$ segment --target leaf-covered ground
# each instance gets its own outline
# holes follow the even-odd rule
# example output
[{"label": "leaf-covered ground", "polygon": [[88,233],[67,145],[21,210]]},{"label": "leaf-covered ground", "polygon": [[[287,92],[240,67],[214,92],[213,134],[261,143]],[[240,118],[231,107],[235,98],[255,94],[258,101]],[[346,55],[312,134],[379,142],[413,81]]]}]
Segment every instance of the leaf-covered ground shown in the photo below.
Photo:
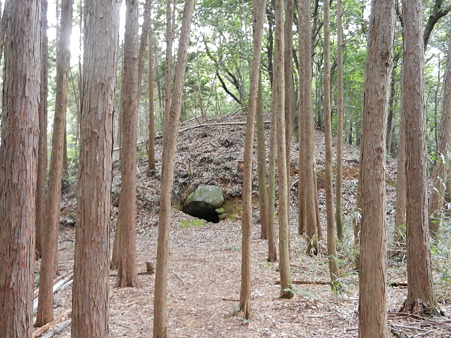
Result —
[{"label": "leaf-covered ground", "polygon": [[[352,226],[355,204],[359,157],[357,148],[346,147],[344,157],[344,172],[343,205],[346,228],[345,241],[338,246],[343,290],[337,293],[324,283],[328,281],[328,271],[324,240],[320,254],[316,258],[305,255],[305,240],[297,234],[297,159],[298,145],[295,141],[292,148],[291,205],[291,268],[293,280],[309,284],[297,284],[292,287],[296,297],[290,300],[280,300],[278,263],[267,263],[267,243],[260,239],[260,226],[257,198],[254,203],[252,245],[252,318],[245,321],[238,311],[241,265],[241,239],[240,202],[242,175],[237,169],[238,161],[242,159],[245,130],[245,115],[237,114],[229,116],[213,118],[207,121],[191,120],[184,124],[180,132],[173,195],[175,205],[199,184],[217,184],[223,186],[226,198],[230,200],[233,207],[229,211],[229,218],[218,223],[206,223],[173,208],[171,225],[168,300],[168,337],[358,337],[358,278],[353,269]],[[146,261],[155,265],[158,226],[159,170],[152,178],[146,175],[145,148],[139,152],[137,237],[138,265],[140,286],[136,288],[114,288],[116,271],[110,272],[110,337],[151,337],[153,313],[160,309],[153,309],[154,274],[146,274]],[[437,295],[446,316],[439,318],[421,318],[398,313],[407,293],[406,287],[388,287],[389,323],[392,331],[410,337],[451,337],[451,288],[449,279],[450,259],[449,239],[434,247],[434,278]],[[387,204],[389,263],[388,282],[406,282],[404,247],[391,243],[396,167],[394,160],[388,162]],[[73,221],[76,204],[73,185],[66,189],[62,209],[62,223],[59,241],[59,265],[62,276],[72,270],[75,235]],[[325,225],[324,192],[321,185],[324,154],[323,133],[316,131],[318,181],[322,224]],[[70,284],[57,293],[55,300],[55,311],[57,315],[71,308],[71,290]],[[116,201],[120,190],[120,180],[116,162],[112,201]],[[113,207],[111,238],[112,244],[118,209]],[[161,165],[161,139],[157,140],[157,168]],[[66,328],[59,336],[70,337],[70,328]],[[255,188],[258,183],[254,175]]]}]

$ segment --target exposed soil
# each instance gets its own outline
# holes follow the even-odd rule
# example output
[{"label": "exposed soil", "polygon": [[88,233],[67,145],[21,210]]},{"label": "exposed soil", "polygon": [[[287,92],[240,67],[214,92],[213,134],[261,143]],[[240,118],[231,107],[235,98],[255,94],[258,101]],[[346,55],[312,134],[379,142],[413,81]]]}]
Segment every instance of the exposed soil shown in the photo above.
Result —
[{"label": "exposed soil", "polygon": [[[297,234],[297,161],[298,143],[293,143],[292,153],[291,202],[291,264],[293,281],[312,282],[295,286],[296,297],[290,300],[279,299],[280,287],[276,283],[279,278],[278,263],[266,263],[267,243],[260,239],[258,203],[254,203],[252,246],[252,318],[248,321],[243,319],[237,311],[239,301],[241,257],[241,240],[240,203],[242,175],[238,170],[238,161],[242,159],[245,128],[245,116],[241,114],[213,118],[206,121],[191,120],[183,125],[179,140],[173,195],[174,201],[180,201],[199,184],[217,184],[223,186],[229,205],[229,218],[218,223],[202,222],[174,208],[172,212],[170,250],[168,297],[168,337],[358,337],[358,279],[352,265],[352,220],[355,215],[354,210],[358,171],[358,148],[346,147],[344,158],[343,208],[346,227],[346,240],[339,248],[343,290],[337,294],[325,283],[329,280],[324,240],[318,257],[307,257],[305,240]],[[155,265],[158,224],[159,176],[161,153],[161,138],[157,142],[157,173],[152,177],[146,176],[146,158],[140,158],[138,179],[137,253],[140,286],[136,288],[114,288],[116,271],[110,272],[110,337],[150,337],[152,333],[154,282],[155,274],[146,274],[146,261]],[[388,287],[389,324],[392,330],[403,333],[408,337],[451,337],[451,288],[449,284],[440,306],[447,316],[438,318],[422,318],[398,313],[407,294],[406,287]],[[69,185],[64,194],[59,242],[59,268],[62,276],[72,270],[75,239],[74,218],[76,206],[74,187]],[[389,262],[388,281],[393,282],[406,282],[405,261],[401,247],[395,249],[390,243],[389,248],[396,254]],[[316,132],[318,181],[322,224],[325,225],[324,192],[321,185],[324,153],[323,135],[320,131]],[[387,206],[390,242],[394,209],[394,187],[396,168],[394,161],[388,162]],[[54,313],[59,314],[71,308],[71,291],[69,286],[56,293]],[[116,164],[112,200],[116,200],[120,190],[119,172]],[[111,227],[111,246],[116,225],[117,207],[113,207],[113,221]],[[59,336],[70,337],[70,328],[66,328]],[[231,121],[231,125],[212,125]],[[200,123],[210,126],[199,127]],[[256,174],[253,183],[257,185]]]}]

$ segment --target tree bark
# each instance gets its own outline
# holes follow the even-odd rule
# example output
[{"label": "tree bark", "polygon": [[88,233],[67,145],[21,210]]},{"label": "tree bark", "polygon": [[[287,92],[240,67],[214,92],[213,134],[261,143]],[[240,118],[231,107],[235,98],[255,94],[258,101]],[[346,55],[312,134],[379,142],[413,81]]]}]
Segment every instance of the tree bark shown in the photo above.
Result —
[{"label": "tree bark", "polygon": [[[43,0],[41,4],[41,76],[41,83],[39,105],[39,127],[38,164],[38,168],[36,188],[36,258],[42,257],[42,230],[45,225],[46,205],[46,177],[48,161],[47,158],[47,127],[48,105],[47,94],[48,96],[48,41],[47,30],[48,26],[47,21],[48,0]],[[4,39],[2,35],[0,39]]]},{"label": "tree bark", "polygon": [[110,202],[112,175],[112,153],[114,92],[116,76],[116,67],[120,2],[103,0],[94,2],[86,2],[84,15],[85,21],[82,104],[81,119],[81,139],[77,218],[74,266],[72,329],[72,337],[108,337],[109,246]]},{"label": "tree bark", "polygon": [[187,53],[189,41],[190,27],[191,20],[194,9],[194,0],[186,0],[183,16],[175,73],[174,86],[172,92],[172,100],[169,112],[171,113],[166,116],[167,122],[165,126],[163,141],[162,169],[162,173],[159,220],[159,225],[157,251],[157,258],[155,282],[154,305],[153,338],[162,338],[167,337],[167,309],[166,298],[168,279],[169,237],[171,198],[173,182],[175,155],[177,140],[177,132],[180,122],[180,116],[182,103],[183,83],[187,60]]},{"label": "tree bark", "polygon": [[258,190],[260,210],[261,234],[261,239],[268,239],[268,217],[269,219],[268,210],[268,195],[266,161],[265,132],[262,90],[261,75],[259,78],[259,84],[257,102],[256,120],[257,126],[257,150]]},{"label": "tree bark", "polygon": [[[401,103],[399,127],[399,140],[397,160],[397,174],[396,197],[395,227],[394,238],[394,242],[397,243],[405,244],[406,222],[406,200],[407,196],[406,189],[407,191],[406,182],[406,144],[405,115],[403,83],[403,80],[401,83]],[[401,75],[402,79],[403,75]]]},{"label": "tree bark", "polygon": [[70,39],[72,28],[72,0],[63,0],[62,4],[60,28],[57,56],[57,78],[55,110],[53,127],[52,148],[48,188],[48,198],[46,212],[46,227],[42,229],[45,240],[45,245],[43,245],[39,282],[40,287],[39,300],[36,322],[36,326],[42,326],[53,320],[53,278],[57,271],[57,262],[58,230],[60,211],[61,189],[63,170],[64,141],[65,137],[66,116],[68,93],[68,78],[70,66]]},{"label": "tree bark", "polygon": [[336,241],[335,227],[333,194],[332,151],[332,122],[331,101],[330,58],[330,28],[329,24],[330,16],[329,1],[323,2],[324,10],[324,82],[324,114],[325,136],[325,168],[326,202],[327,224],[327,250],[330,276],[332,288],[336,288],[339,275],[337,262]]},{"label": "tree bark", "polygon": [[138,6],[139,2],[136,0],[126,0],[126,18],[124,38],[124,57],[122,79],[122,97],[121,99],[123,116],[122,137],[122,147],[123,153],[121,167],[121,187],[116,236],[119,236],[119,256],[118,273],[116,282],[116,286],[121,287],[132,287],[137,286],[136,243],[135,235],[136,229],[136,175],[137,167],[136,158],[137,154],[136,150],[138,121],[139,84],[138,61]]},{"label": "tree bark", "polygon": [[277,121],[276,117],[273,112],[271,118],[270,143],[269,155],[268,178],[268,255],[267,262],[273,262],[277,261],[277,249],[275,243],[275,202],[276,180],[276,163],[277,141]]},{"label": "tree bark", "polygon": [[388,332],[386,302],[387,295],[386,286],[386,218],[385,205],[386,201],[385,190],[385,144],[389,89],[392,62],[394,29],[394,0],[379,1],[373,0],[368,36],[363,115],[362,125],[363,129],[361,142],[360,173],[359,191],[360,195],[361,214],[360,258],[359,273],[359,337],[388,337]]},{"label": "tree bark", "polygon": [[310,18],[310,0],[299,0],[299,45],[303,46],[300,56],[300,94],[299,117],[300,124],[299,133],[299,141],[301,145],[299,153],[299,231],[300,234],[306,233],[308,244],[307,252],[310,254],[318,254],[318,229],[320,225],[316,213],[316,197],[314,148],[315,150],[314,139],[313,112],[311,95],[312,91],[312,61],[311,44],[312,40]]},{"label": "tree bark", "polygon": [[343,31],[342,16],[343,18],[342,0],[337,0],[337,85],[338,89],[337,110],[337,139],[336,178],[336,200],[335,219],[338,239],[343,240],[343,222],[342,199],[342,183],[343,179],[342,175],[343,167],[343,123],[344,101],[344,97],[343,90],[344,92],[343,77]]},{"label": "tree bark", "polygon": [[404,312],[411,312],[419,314],[439,314],[438,305],[433,294],[430,246],[428,222],[426,138],[425,129],[426,125],[425,112],[424,83],[424,64],[422,30],[422,0],[403,0],[404,30],[404,51],[403,78],[406,148],[406,176],[407,198],[406,202],[407,250],[408,295],[403,308]]},{"label": "tree bark", "polygon": [[275,7],[275,31],[274,54],[273,92],[272,96],[273,104],[273,113],[276,117],[277,133],[277,146],[278,180],[279,184],[278,191],[278,204],[279,208],[278,212],[279,228],[279,252],[280,254],[279,267],[281,283],[281,290],[280,294],[281,298],[291,298],[295,295],[290,291],[291,283],[291,278],[289,250],[289,235],[288,196],[287,153],[286,149],[287,141],[285,133],[286,124],[285,123],[285,93],[284,52],[284,7],[283,0],[276,0]]},{"label": "tree bark", "polygon": [[[284,74],[285,90],[284,115],[285,113],[284,121],[285,125],[286,151],[287,190],[288,200],[290,198],[291,188],[290,190],[291,170],[290,166],[291,160],[292,125],[292,122],[294,113],[293,106],[293,31],[293,25],[294,9],[293,0],[285,0],[285,10],[284,31]],[[290,200],[287,201],[287,212],[290,216]]]},{"label": "tree bark", "polygon": [[[151,23],[149,22],[148,43],[148,106],[148,112],[149,116],[148,129],[149,138],[148,145],[148,176],[154,175],[155,171],[155,130],[154,89],[154,44],[153,31]],[[151,16],[151,8],[149,8],[149,21]]]},{"label": "tree bark", "polygon": [[254,0],[252,4],[253,6],[253,54],[249,94],[249,102],[247,116],[246,131],[244,152],[243,191],[242,189],[243,202],[242,225],[242,254],[241,277],[240,302],[240,309],[243,313],[244,319],[249,319],[251,312],[250,298],[251,294],[251,244],[252,222],[252,158],[254,139],[254,125],[257,106],[257,101],[261,60],[261,52],[265,6],[266,0]]},{"label": "tree bark", "polygon": [[37,159],[39,135],[39,119],[38,115],[40,91],[41,64],[40,35],[41,1],[24,0],[24,1],[8,1],[5,8],[5,13],[8,17],[5,35],[5,54],[3,92],[2,130],[0,148],[0,268],[0,332],[3,337],[31,337],[33,321],[32,313],[34,264],[35,258],[35,191],[37,176]]}]

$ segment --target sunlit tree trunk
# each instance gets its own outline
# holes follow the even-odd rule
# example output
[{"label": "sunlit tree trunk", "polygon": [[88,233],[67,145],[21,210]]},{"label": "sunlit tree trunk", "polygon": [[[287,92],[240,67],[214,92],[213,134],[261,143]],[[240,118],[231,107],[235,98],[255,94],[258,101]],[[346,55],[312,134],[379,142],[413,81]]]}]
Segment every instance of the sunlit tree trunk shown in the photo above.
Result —
[{"label": "sunlit tree trunk", "polygon": [[406,206],[408,294],[403,308],[403,312],[412,312],[418,314],[439,314],[438,305],[433,294],[432,279],[430,245],[428,221],[427,178],[425,102],[424,93],[424,64],[422,30],[422,0],[403,0],[402,4],[404,19],[404,50],[403,79],[406,149],[406,179],[407,195]]},{"label": "sunlit tree trunk", "polygon": [[52,148],[48,188],[48,198],[46,210],[46,225],[42,230],[43,238],[45,238],[45,244],[42,248],[42,257],[39,280],[39,285],[40,289],[36,323],[37,326],[41,326],[53,320],[53,278],[57,269],[58,228],[60,215],[61,187],[63,168],[64,145],[68,91],[70,62],[70,38],[72,30],[72,0],[63,0],[62,4],[60,30],[57,55],[57,77],[55,110],[53,127]]},{"label": "sunlit tree trunk", "polygon": [[251,310],[250,298],[251,294],[251,244],[252,222],[252,157],[254,140],[255,118],[257,107],[257,102],[261,61],[261,55],[265,4],[266,0],[254,0],[252,4],[253,6],[253,54],[251,74],[249,94],[249,102],[247,115],[246,130],[244,153],[244,172],[242,196],[243,196],[242,231],[242,253],[241,276],[240,303],[240,309],[243,313],[245,319],[250,318]]},{"label": "sunlit tree trunk", "polygon": [[108,337],[109,248],[110,202],[112,175],[112,150],[113,128],[114,91],[116,80],[116,68],[120,2],[104,0],[93,2],[85,2],[83,81],[81,121],[81,138],[77,217],[74,268],[74,278],[72,294],[72,337]]},{"label": "sunlit tree trunk", "polygon": [[22,1],[8,1],[5,7],[5,14],[8,18],[5,34],[5,47],[2,112],[2,124],[0,150],[0,307],[0,336],[5,337],[31,337],[33,322],[32,312],[33,294],[33,279],[35,255],[35,191],[37,176],[37,160],[39,137],[39,108],[41,65],[40,35],[41,1],[24,0]]},{"label": "sunlit tree trunk", "polygon": [[361,223],[359,281],[359,337],[388,337],[386,300],[387,296],[386,285],[386,242],[385,181],[385,152],[386,122],[388,107],[388,101],[393,49],[394,25],[394,0],[372,0],[368,40],[365,81],[360,164],[360,177],[359,188],[362,218]]},{"label": "sunlit tree trunk", "polygon": [[194,9],[194,0],[186,0],[184,10],[180,35],[174,84],[172,92],[172,98],[169,113],[165,118],[167,122],[165,126],[163,137],[162,173],[160,203],[157,255],[156,273],[155,280],[154,305],[153,338],[160,338],[167,337],[167,304],[166,300],[167,296],[168,272],[170,215],[174,168],[176,144],[177,144],[177,134],[180,122],[180,116],[182,104],[183,85],[187,59],[191,19]]}]

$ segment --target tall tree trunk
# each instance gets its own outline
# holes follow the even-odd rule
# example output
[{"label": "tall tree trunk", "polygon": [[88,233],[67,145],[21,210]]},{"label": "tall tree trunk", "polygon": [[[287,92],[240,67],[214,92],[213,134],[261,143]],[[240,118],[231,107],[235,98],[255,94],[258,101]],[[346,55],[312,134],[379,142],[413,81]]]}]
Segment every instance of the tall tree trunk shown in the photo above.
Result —
[{"label": "tall tree trunk", "polygon": [[386,122],[393,49],[394,25],[394,0],[373,0],[371,6],[371,13],[368,37],[363,114],[360,165],[360,175],[359,190],[362,216],[361,223],[359,285],[359,337],[388,337],[386,301],[387,296],[386,285],[386,232],[385,191],[385,148]]},{"label": "tall tree trunk", "polygon": [[46,205],[46,177],[48,161],[47,158],[47,127],[48,105],[47,94],[48,96],[48,41],[47,30],[48,26],[47,21],[48,0],[43,0],[41,6],[41,68],[41,83],[39,105],[39,128],[38,165],[38,170],[36,188],[36,257],[38,258],[42,257],[42,238],[43,240],[42,231],[45,225]]},{"label": "tall tree trunk", "polygon": [[292,123],[294,111],[293,108],[293,36],[293,28],[294,9],[293,0],[285,0],[285,15],[286,17],[284,23],[284,70],[285,92],[284,112],[285,116],[284,118],[286,142],[286,153],[287,185],[287,192],[288,196],[287,207],[287,212],[290,216],[290,193],[291,167],[290,169],[291,155],[292,129]]},{"label": "tall tree trunk", "polygon": [[48,199],[46,211],[46,227],[42,229],[45,240],[45,245],[43,246],[39,280],[40,291],[36,322],[36,326],[42,326],[53,320],[53,278],[57,269],[58,228],[60,215],[61,187],[63,168],[63,162],[67,104],[68,92],[70,61],[70,38],[72,30],[72,22],[73,4],[72,0],[63,0],[62,4],[60,28],[57,56],[57,78],[55,110],[53,127],[52,148],[48,188]]},{"label": "tall tree trunk", "polygon": [[116,68],[120,2],[102,0],[94,2],[86,2],[84,16],[85,21],[82,106],[81,119],[81,138],[77,217],[72,298],[73,309],[72,316],[72,337],[108,337],[109,246],[110,202],[112,175],[112,154],[114,91],[116,79]]},{"label": "tall tree trunk", "polygon": [[332,130],[331,101],[330,58],[330,31],[329,24],[330,16],[329,1],[323,2],[324,8],[324,66],[324,114],[325,136],[325,168],[326,202],[327,224],[327,250],[330,276],[333,288],[337,288],[337,281],[339,277],[339,274],[337,262],[336,241],[333,196],[332,149]]},{"label": "tall tree trunk", "polygon": [[266,0],[253,0],[253,54],[251,74],[249,94],[249,102],[247,116],[244,156],[243,188],[242,192],[243,198],[242,229],[242,254],[241,277],[240,302],[240,309],[243,313],[245,319],[250,318],[251,308],[250,302],[251,290],[251,272],[250,268],[251,262],[251,251],[252,215],[252,158],[254,138],[254,130],[255,118],[257,107],[257,102],[261,61],[261,55],[264,17]]},{"label": "tall tree trunk", "polygon": [[32,325],[33,279],[35,255],[35,191],[37,176],[37,150],[39,139],[39,118],[38,113],[39,105],[41,68],[40,31],[41,1],[23,0],[25,1],[8,1],[4,11],[8,18],[5,34],[5,52],[3,93],[2,130],[0,148],[0,258],[0,332],[3,337],[31,337]]},{"label": "tall tree trunk", "polygon": [[[395,227],[393,241],[396,243],[405,244],[406,222],[406,197],[407,199],[406,190],[407,190],[406,183],[406,141],[405,118],[404,98],[403,81],[402,79],[401,86],[401,98],[400,96],[401,103],[399,123],[399,139],[397,159],[397,174],[396,197]],[[403,78],[403,73],[400,77]]]},{"label": "tall tree trunk", "polygon": [[288,186],[287,163],[286,157],[287,153],[286,149],[287,141],[285,133],[286,124],[285,123],[285,111],[284,106],[285,102],[284,45],[284,7],[283,0],[276,0],[275,13],[276,17],[275,22],[275,29],[273,89],[272,100],[273,113],[276,117],[277,133],[277,146],[278,180],[279,184],[278,191],[278,204],[279,208],[278,212],[279,228],[279,248],[280,256],[279,267],[281,283],[281,298],[293,298],[293,293],[289,290],[292,282],[290,269],[289,244],[289,229],[288,204]]},{"label": "tall tree trunk", "polygon": [[422,30],[422,0],[403,0],[402,4],[404,19],[404,65],[403,80],[406,141],[406,176],[407,198],[406,218],[407,230],[407,257],[408,295],[402,311],[420,314],[439,314],[438,305],[435,299],[432,286],[431,256],[429,248],[430,243],[429,239],[428,218],[426,140],[425,127],[426,127],[424,89],[424,64]]},{"label": "tall tree trunk", "polygon": [[259,78],[259,84],[257,102],[256,118],[257,128],[257,150],[258,182],[258,191],[260,210],[261,234],[261,239],[268,239],[268,217],[269,219],[268,210],[268,192],[267,181],[266,158],[265,133],[264,117],[262,93],[262,86],[261,75]]},{"label": "tall tree trunk", "polygon": [[312,43],[310,16],[310,0],[299,0],[299,44],[303,46],[300,56],[300,94],[299,117],[300,124],[299,133],[299,141],[301,145],[299,153],[299,234],[306,233],[308,244],[307,252],[310,254],[317,254],[318,250],[318,229],[320,226],[316,211],[316,196],[314,150],[314,136],[313,113],[311,93],[312,91],[312,64],[311,41]]},{"label": "tall tree trunk", "polygon": [[165,67],[165,81],[164,104],[163,129],[164,130],[168,129],[166,126],[171,107],[172,75],[172,68],[173,56],[172,58],[173,46],[174,34],[172,22],[173,0],[167,0],[166,5],[166,33],[165,37],[166,41]]},{"label": "tall tree trunk", "polygon": [[448,54],[444,85],[442,114],[440,126],[440,132],[437,147],[437,160],[433,169],[431,177],[434,181],[434,187],[429,199],[429,227],[430,233],[434,236],[438,234],[442,217],[442,210],[444,202],[444,198],[445,192],[449,183],[450,166],[451,138],[451,33],[448,42]]},{"label": "tall tree trunk", "polygon": [[273,111],[271,117],[270,144],[269,154],[268,177],[268,255],[267,262],[275,262],[277,259],[277,249],[275,243],[275,202],[276,180],[276,162],[277,140],[277,120]]},{"label": "tall tree trunk", "polygon": [[336,202],[335,217],[337,232],[337,236],[339,240],[343,240],[343,222],[342,199],[342,183],[343,179],[342,175],[343,167],[343,123],[344,101],[344,97],[343,90],[344,92],[343,77],[343,31],[342,16],[343,18],[342,0],[337,0],[337,85],[338,89],[337,118],[337,143],[336,172]]},{"label": "tall tree trunk", "polygon": [[[149,116],[148,129],[148,171],[147,173],[149,177],[155,173],[155,121],[154,98],[154,46],[153,31],[151,23],[149,22],[148,42],[148,112]],[[151,7],[149,4],[149,21],[151,16]]]},{"label": "tall tree trunk", "polygon": [[157,254],[157,260],[155,282],[154,305],[153,337],[158,338],[167,337],[167,308],[166,299],[168,275],[169,243],[170,212],[171,206],[171,194],[173,182],[175,155],[177,140],[177,133],[179,126],[182,103],[183,85],[187,59],[191,19],[194,9],[194,0],[186,0],[183,16],[175,73],[174,86],[172,92],[172,100],[170,108],[170,114],[165,117],[166,121],[163,139],[162,174],[160,202],[159,223]]},{"label": "tall tree trunk", "polygon": [[129,286],[132,287],[137,286],[136,241],[135,237],[136,227],[136,173],[137,169],[136,156],[136,146],[137,142],[139,89],[138,62],[138,6],[139,2],[136,0],[126,0],[126,18],[124,38],[124,56],[121,93],[121,100],[123,116],[122,137],[122,145],[123,155],[121,165],[121,187],[116,236],[119,236],[119,256],[118,273],[116,282],[116,286],[121,287]]}]

